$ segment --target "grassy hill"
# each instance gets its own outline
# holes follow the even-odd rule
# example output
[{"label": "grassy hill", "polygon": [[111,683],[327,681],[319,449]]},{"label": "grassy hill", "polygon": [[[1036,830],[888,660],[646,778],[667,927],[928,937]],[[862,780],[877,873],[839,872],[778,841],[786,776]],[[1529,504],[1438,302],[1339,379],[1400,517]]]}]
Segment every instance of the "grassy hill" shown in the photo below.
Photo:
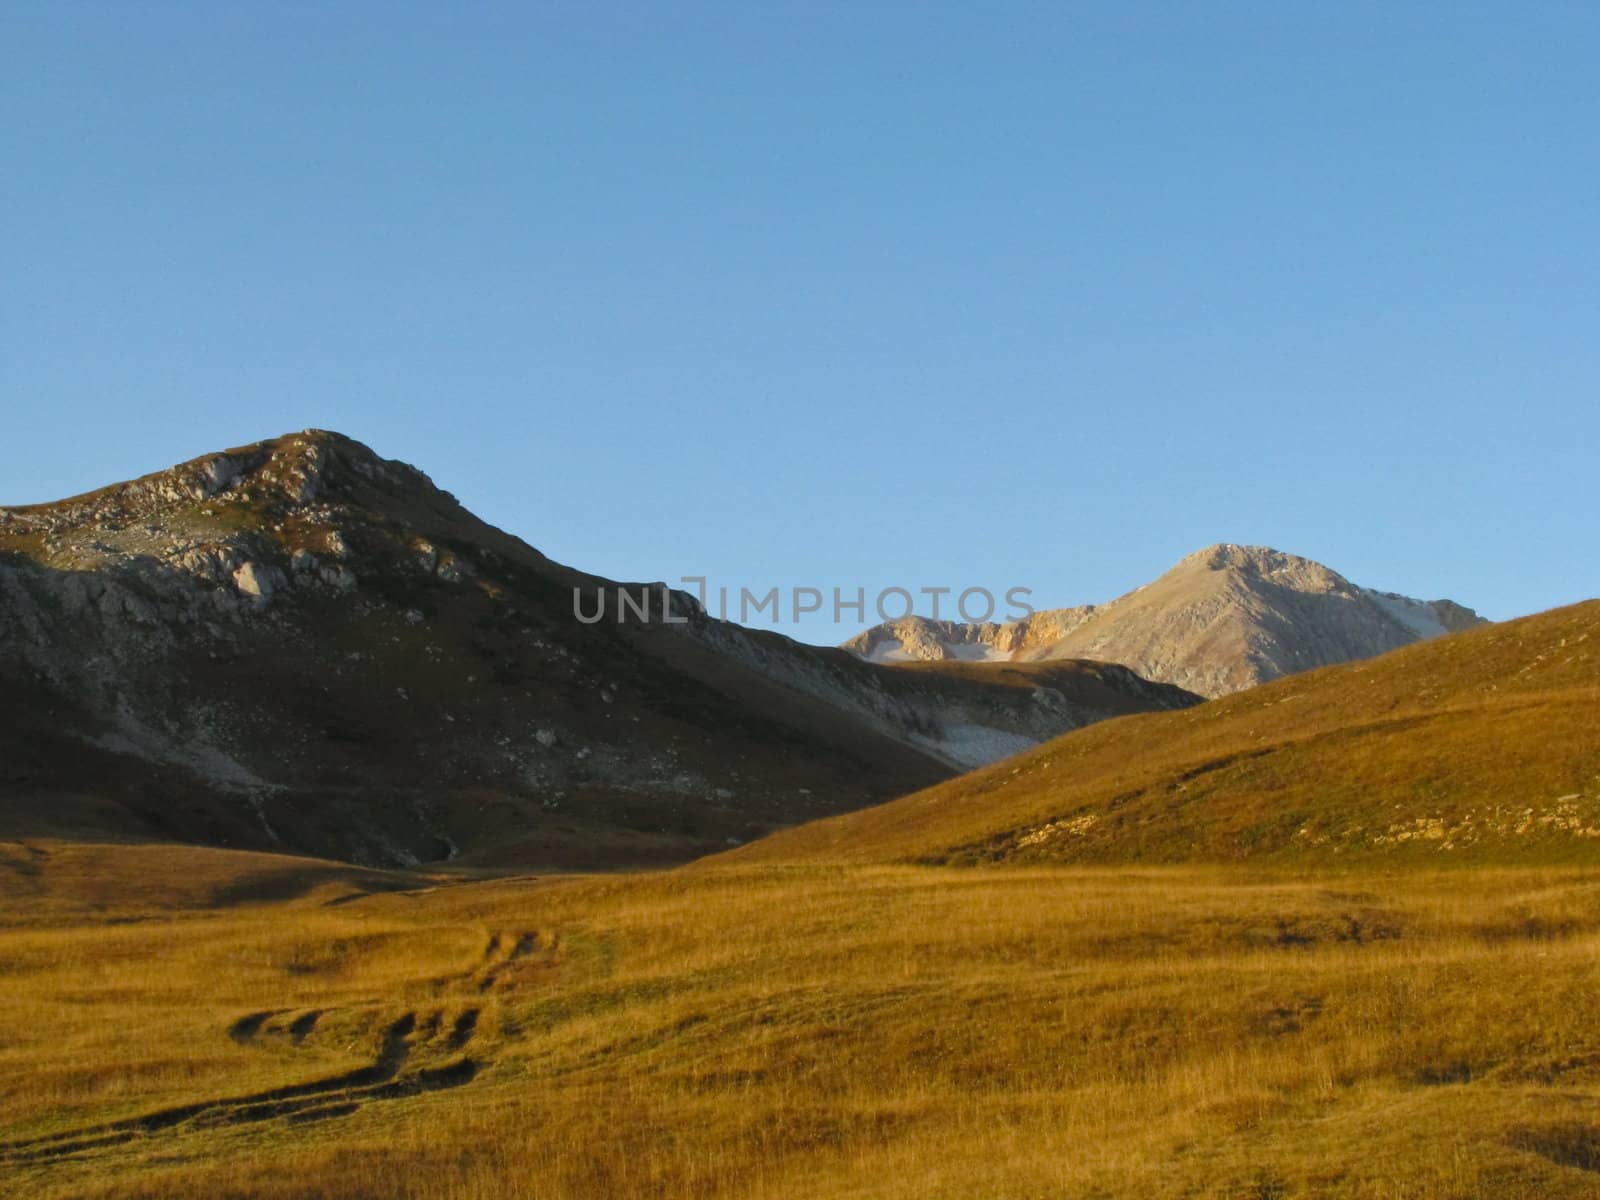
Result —
[{"label": "grassy hill", "polygon": [[1309,672],[1181,712],[1128,717],[1067,734],[1038,749],[878,808],[793,829],[737,852],[744,862],[833,861],[1160,863],[1259,860],[1288,864],[1342,862],[1600,862],[1600,602],[1590,602],[1401,649],[1371,660]]}]

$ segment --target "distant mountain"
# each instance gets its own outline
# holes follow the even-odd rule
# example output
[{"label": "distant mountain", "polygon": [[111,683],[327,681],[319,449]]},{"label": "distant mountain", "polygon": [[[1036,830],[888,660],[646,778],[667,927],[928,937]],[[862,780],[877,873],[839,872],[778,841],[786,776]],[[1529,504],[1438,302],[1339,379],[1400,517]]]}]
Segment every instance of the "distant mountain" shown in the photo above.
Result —
[{"label": "distant mountain", "polygon": [[1218,544],[1187,556],[1160,578],[1109,603],[1043,611],[1011,624],[967,624],[914,617],[877,626],[844,643],[843,648],[871,662],[940,661],[1038,662],[1062,658],[1101,660],[1125,665],[1143,677],[1171,683],[1212,698],[1303,670],[1373,656],[1411,643],[1485,623],[1476,613],[1449,600],[1422,601],[1358,586],[1317,562],[1268,548]]},{"label": "distant mountain", "polygon": [[1600,600],[1407,646],[1370,660],[1327,667],[1225,697],[1184,712],[1146,715],[1069,733],[1034,750],[886,805],[786,831],[735,853],[743,862],[1142,863],[1268,861],[1283,865],[1339,863],[1350,869],[1382,860],[1437,868],[1452,863],[1570,865],[1600,863]]},{"label": "distant mountain", "polygon": [[[0,509],[0,834],[164,839],[292,850],[380,865],[451,859],[573,868],[683,860],[774,827],[887,799],[1106,716],[1193,704],[1197,697],[1118,668],[1056,660],[974,675],[954,667],[907,673],[712,619],[688,596],[657,585],[625,585],[649,620],[618,601],[616,584],[560,565],[475,517],[421,473],[336,433],[309,431],[220,453],[60,503]],[[601,621],[587,625],[574,617],[573,590],[605,597]]]}]

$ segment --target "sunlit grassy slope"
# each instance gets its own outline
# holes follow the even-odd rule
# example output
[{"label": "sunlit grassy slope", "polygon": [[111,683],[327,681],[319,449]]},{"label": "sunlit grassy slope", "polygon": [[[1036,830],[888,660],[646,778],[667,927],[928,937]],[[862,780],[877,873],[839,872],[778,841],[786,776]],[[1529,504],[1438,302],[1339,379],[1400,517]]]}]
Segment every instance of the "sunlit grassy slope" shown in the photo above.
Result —
[{"label": "sunlit grassy slope", "polygon": [[1600,863],[1600,600],[1471,631],[1359,662],[1309,672],[1181,712],[1129,717],[1070,733],[1039,749],[884,806],[798,828],[737,852],[743,861],[1100,862],[1220,862],[1264,860],[1289,864]]},{"label": "sunlit grassy slope", "polygon": [[0,935],[0,1195],[34,1197],[785,1197],[1593,1197],[1600,1173],[1600,871],[1459,871],[1320,879],[1214,869],[703,868],[647,877],[451,882],[196,849],[76,847],[57,843],[8,848]]},{"label": "sunlit grassy slope", "polygon": [[1418,1200],[1592,1197],[1600,1191],[1600,839],[1595,836],[1597,603],[1301,677],[1182,713],[1109,721],[952,785],[665,874],[541,878],[377,872],[308,859],[153,845],[0,842],[0,1196],[97,1197],[725,1198],[1352,1197]]}]

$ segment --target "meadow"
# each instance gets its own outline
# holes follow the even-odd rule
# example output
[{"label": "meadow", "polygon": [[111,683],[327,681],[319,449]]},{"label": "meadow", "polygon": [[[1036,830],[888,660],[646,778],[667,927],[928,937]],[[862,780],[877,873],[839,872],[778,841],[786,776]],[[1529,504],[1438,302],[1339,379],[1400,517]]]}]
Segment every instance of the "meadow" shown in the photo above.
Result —
[{"label": "meadow", "polygon": [[181,847],[26,842],[0,848],[0,1195],[39,1197],[540,1197],[1251,1197],[1594,1197],[1600,1184],[1600,871],[1580,868],[1288,871],[1210,867],[951,867],[741,864],[737,855],[659,874],[522,878],[389,874],[300,859]]}]

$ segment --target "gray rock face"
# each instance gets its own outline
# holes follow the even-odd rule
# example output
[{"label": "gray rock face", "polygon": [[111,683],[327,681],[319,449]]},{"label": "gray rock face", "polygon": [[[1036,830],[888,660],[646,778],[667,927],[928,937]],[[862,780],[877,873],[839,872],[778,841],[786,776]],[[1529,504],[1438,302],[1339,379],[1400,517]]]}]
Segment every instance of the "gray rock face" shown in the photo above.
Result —
[{"label": "gray rock face", "polygon": [[246,562],[233,572],[232,577],[235,586],[242,595],[256,599],[264,603],[270,601],[274,590],[274,569],[265,567],[255,562]]},{"label": "gray rock face", "polygon": [[319,576],[323,583],[339,592],[353,592],[358,585],[357,576],[346,566],[341,563],[337,563],[320,568]]},{"label": "gray rock face", "polygon": [[1376,655],[1410,643],[1484,623],[1477,614],[1449,600],[1421,601],[1357,586],[1323,564],[1268,548],[1218,544],[1189,555],[1157,580],[1104,605],[1042,611],[1022,620],[1000,625],[929,621],[918,617],[880,625],[844,643],[844,648],[870,661],[893,662],[967,659],[1030,662],[1085,658],[1124,664],[1145,678],[1173,683],[1204,696],[1220,696],[1298,671]]},{"label": "gray rock face", "polygon": [[240,465],[232,459],[224,455],[210,460],[200,467],[198,473],[199,492],[202,498],[213,496],[223,491],[238,479],[241,472]]}]

